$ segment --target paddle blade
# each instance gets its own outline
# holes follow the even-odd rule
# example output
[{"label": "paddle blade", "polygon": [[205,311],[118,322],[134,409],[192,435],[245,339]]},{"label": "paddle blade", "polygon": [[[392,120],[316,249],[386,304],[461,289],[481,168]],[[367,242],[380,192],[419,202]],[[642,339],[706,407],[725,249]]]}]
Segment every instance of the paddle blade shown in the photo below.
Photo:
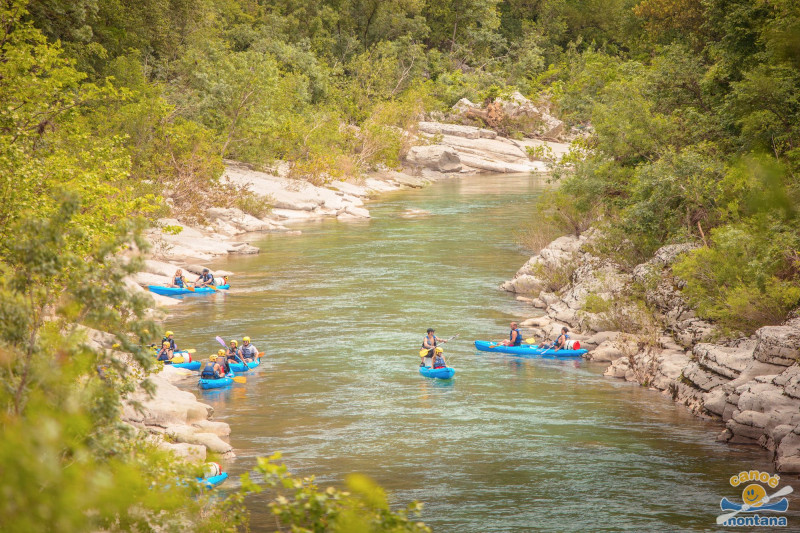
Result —
[{"label": "paddle blade", "polygon": [[195,288],[194,287],[187,284],[186,283],[185,288],[191,292],[195,292]]},{"label": "paddle blade", "polygon": [[227,348],[227,344],[225,342],[220,336],[215,336],[216,340],[224,347]]},{"label": "paddle blade", "polygon": [[261,351],[263,352],[258,352],[258,357],[263,357],[265,353],[266,352]]},{"label": "paddle blade", "polygon": [[234,382],[238,383],[242,383],[242,384],[246,383],[246,377],[236,376],[232,378]]},{"label": "paddle blade", "polygon": [[427,355],[428,351],[429,350],[423,349],[421,349],[419,353],[420,358],[421,357],[425,357]]},{"label": "paddle blade", "polygon": [[184,363],[185,361],[183,357],[181,356],[176,356],[171,360],[173,364],[175,364]]},{"label": "paddle blade", "polygon": [[192,354],[196,353],[196,349],[192,348],[185,350],[187,353]]}]

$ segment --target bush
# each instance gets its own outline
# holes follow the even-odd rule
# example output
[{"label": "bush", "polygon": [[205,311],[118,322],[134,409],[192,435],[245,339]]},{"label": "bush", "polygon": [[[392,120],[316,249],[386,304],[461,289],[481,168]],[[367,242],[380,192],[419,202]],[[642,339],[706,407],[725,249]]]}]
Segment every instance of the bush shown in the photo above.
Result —
[{"label": "bush", "polygon": [[697,308],[699,316],[715,321],[731,333],[750,334],[761,326],[781,323],[792,309],[800,305],[800,264],[795,260],[800,249],[800,236],[793,229],[777,221],[762,217],[715,229],[711,235],[711,246],[697,249],[686,255],[672,267],[676,275],[687,282],[684,293]]}]

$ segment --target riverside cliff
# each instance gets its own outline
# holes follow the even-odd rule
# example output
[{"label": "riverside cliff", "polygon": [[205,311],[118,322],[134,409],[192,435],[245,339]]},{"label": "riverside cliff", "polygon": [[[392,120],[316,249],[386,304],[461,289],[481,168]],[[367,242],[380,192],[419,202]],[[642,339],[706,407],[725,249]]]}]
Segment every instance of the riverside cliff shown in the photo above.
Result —
[{"label": "riverside cliff", "polygon": [[[726,426],[717,440],[740,444],[756,444],[772,452],[777,471],[787,473],[800,473],[800,317],[790,319],[781,325],[761,327],[750,337],[717,341],[722,336],[713,324],[698,318],[680,293],[684,283],[673,275],[671,266],[678,256],[694,247],[690,244],[664,246],[651,259],[628,272],[613,262],[593,255],[591,245],[594,234],[591,230],[579,237],[566,236],[556,239],[531,258],[503,288],[528,300],[545,314],[522,322],[539,338],[554,338],[562,325],[573,327],[572,337],[590,350],[586,359],[611,363],[604,374],[659,390],[697,415],[721,420]],[[568,280],[561,287],[553,278]]]}]

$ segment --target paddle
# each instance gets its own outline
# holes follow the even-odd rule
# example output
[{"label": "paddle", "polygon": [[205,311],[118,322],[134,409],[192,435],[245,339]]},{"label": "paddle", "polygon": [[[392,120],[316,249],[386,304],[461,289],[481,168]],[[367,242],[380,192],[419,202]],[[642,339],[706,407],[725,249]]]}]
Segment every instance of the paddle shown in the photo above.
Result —
[{"label": "paddle", "polygon": [[238,383],[242,383],[242,384],[246,383],[246,378],[244,377],[239,376],[235,376],[232,378],[234,382]]},{"label": "paddle", "polygon": [[191,349],[181,350],[177,350],[173,353],[187,353],[192,354],[196,353],[196,349],[192,348]]},{"label": "paddle", "polygon": [[764,496],[763,498],[753,505],[743,504],[741,508],[733,512],[717,516],[716,523],[720,525],[725,523],[732,518],[741,512],[747,511],[752,508],[757,507],[764,503],[768,503],[771,499],[784,496],[793,492],[793,486],[785,486],[785,487],[773,494],[768,496]]},{"label": "paddle", "polygon": [[[216,336],[215,338],[221,345],[227,349],[228,347],[224,341],[220,336]],[[248,367],[247,364],[238,354],[235,354],[239,362],[243,364],[247,370]]]}]

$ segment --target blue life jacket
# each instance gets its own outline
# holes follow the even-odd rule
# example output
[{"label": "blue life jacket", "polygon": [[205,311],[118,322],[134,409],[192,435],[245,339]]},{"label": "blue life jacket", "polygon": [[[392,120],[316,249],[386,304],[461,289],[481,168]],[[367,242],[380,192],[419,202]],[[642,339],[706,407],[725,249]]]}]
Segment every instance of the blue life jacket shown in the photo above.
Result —
[{"label": "blue life jacket", "polygon": [[214,363],[209,361],[206,364],[201,373],[201,377],[208,379],[217,379],[220,377],[214,369]]},{"label": "blue life jacket", "polygon": [[183,277],[175,277],[173,281],[173,284],[179,287],[184,287]]},{"label": "blue life jacket", "polygon": [[512,346],[520,346],[522,343],[522,336],[519,330],[520,329],[512,329],[509,335],[509,340],[511,341],[513,336],[513,332],[516,331],[517,333],[517,337],[515,341],[514,339]]},{"label": "blue life jacket", "polygon": [[157,360],[166,362],[170,360],[168,351],[163,348],[158,352],[158,355]]},{"label": "blue life jacket", "polygon": [[442,368],[446,367],[444,359],[441,355],[436,355],[433,359],[433,368]]},{"label": "blue life jacket", "polygon": [[175,339],[170,339],[166,337],[165,336],[162,340],[162,344],[163,346],[163,342],[169,342],[170,346],[170,348],[173,352],[177,350],[175,341],[173,340]]},{"label": "blue life jacket", "polygon": [[[421,345],[423,349],[429,349],[425,347],[425,343],[428,339],[427,334],[423,339],[422,345]],[[438,344],[438,337],[434,336],[433,345],[435,348]]]},{"label": "blue life jacket", "polygon": [[208,273],[209,274],[201,274],[201,280],[204,282],[213,281],[214,278],[212,274]]}]

